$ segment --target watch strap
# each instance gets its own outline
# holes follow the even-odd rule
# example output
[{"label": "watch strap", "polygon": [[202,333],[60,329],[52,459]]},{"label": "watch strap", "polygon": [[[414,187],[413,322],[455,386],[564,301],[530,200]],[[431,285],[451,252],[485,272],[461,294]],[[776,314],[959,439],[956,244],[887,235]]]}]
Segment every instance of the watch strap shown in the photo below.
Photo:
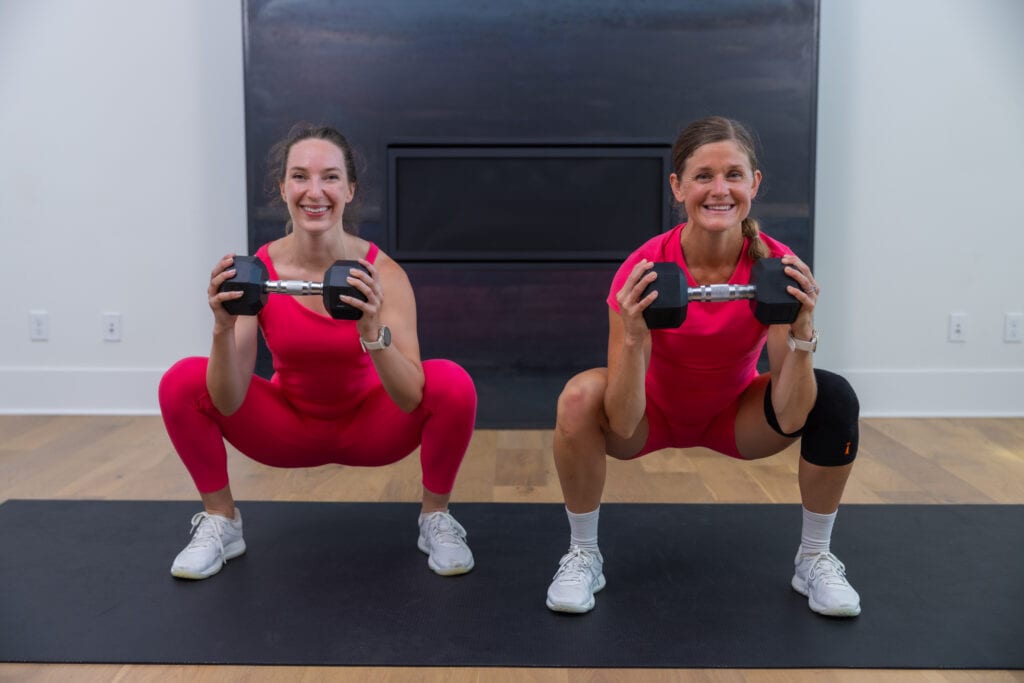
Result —
[{"label": "watch strap", "polygon": [[376,340],[366,341],[360,335],[360,344],[364,352],[386,349],[390,345],[389,332],[386,326],[381,326]]},{"label": "watch strap", "polygon": [[788,334],[787,343],[790,350],[794,350],[807,351],[812,353],[816,351],[818,339],[818,331],[815,329],[812,330],[812,336],[810,340],[802,340],[795,337],[791,329],[790,329]]}]

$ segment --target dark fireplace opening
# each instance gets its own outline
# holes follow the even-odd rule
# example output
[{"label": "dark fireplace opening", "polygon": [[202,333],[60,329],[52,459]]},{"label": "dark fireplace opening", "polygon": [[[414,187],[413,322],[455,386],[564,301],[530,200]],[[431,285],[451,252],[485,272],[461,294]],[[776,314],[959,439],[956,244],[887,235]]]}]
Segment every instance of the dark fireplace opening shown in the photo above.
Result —
[{"label": "dark fireplace opening", "polygon": [[387,237],[394,257],[404,262],[621,262],[635,247],[664,230],[670,218],[671,198],[667,180],[670,170],[670,147],[663,145],[626,145],[390,146],[388,150]]}]

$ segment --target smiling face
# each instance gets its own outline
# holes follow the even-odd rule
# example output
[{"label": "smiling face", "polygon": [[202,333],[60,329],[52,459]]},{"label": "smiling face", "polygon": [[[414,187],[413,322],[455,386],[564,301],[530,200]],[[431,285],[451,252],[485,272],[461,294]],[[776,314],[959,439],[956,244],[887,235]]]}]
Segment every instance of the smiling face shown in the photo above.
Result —
[{"label": "smiling face", "polygon": [[287,206],[294,229],[315,232],[323,232],[336,226],[341,229],[345,207],[354,198],[355,186],[349,180],[346,170],[346,160],[344,151],[330,141],[309,137],[293,144],[288,152],[285,173],[279,184],[281,195]]},{"label": "smiling face", "polygon": [[742,222],[749,214],[752,201],[756,195],[761,179],[761,173],[753,168],[749,155],[732,140],[722,140],[701,145],[685,160],[681,172],[670,175],[670,183],[674,196],[685,208],[689,224],[715,231],[723,231],[740,228]]}]

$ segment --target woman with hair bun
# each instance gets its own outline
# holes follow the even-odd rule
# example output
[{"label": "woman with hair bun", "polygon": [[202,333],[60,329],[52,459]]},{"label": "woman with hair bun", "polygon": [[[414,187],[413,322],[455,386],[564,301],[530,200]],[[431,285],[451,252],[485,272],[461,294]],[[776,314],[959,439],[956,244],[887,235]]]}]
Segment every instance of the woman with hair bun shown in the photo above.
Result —
[{"label": "woman with hair bun", "polygon": [[[298,125],[270,151],[274,187],[291,216],[284,236],[260,247],[255,256],[264,263],[272,279],[319,281],[336,260],[357,261],[365,270],[352,267],[346,282],[364,297],[340,296],[342,302],[362,311],[359,320],[337,320],[328,315],[321,296],[271,296],[256,316],[233,316],[224,306],[243,293],[221,290],[221,285],[235,274],[233,253],[223,256],[213,268],[207,287],[214,323],[211,356],[187,358],[173,365],[162,378],[159,394],[162,415],[171,440],[198,489],[204,509],[192,517],[192,541],[173,559],[172,576],[202,580],[220,571],[225,562],[245,552],[241,518],[228,481],[225,440],[252,459],[274,467],[312,467],[324,465],[381,466],[401,460],[419,447],[422,470],[422,500],[417,547],[428,555],[428,567],[442,576],[468,573],[475,565],[463,528],[448,511],[449,498],[474,428],[477,400],[474,383],[462,367],[445,359],[421,361],[413,290],[403,268],[375,245],[353,233],[350,207],[358,185],[350,144],[340,132],[329,126]],[[273,359],[274,374],[270,381],[254,375],[259,327]]]}]

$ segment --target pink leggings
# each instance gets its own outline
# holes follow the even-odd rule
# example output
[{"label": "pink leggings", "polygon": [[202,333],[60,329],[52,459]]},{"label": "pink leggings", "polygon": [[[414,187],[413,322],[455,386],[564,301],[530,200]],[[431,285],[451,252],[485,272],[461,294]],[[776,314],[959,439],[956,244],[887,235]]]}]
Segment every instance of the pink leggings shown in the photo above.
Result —
[{"label": "pink leggings", "polygon": [[254,375],[242,406],[230,416],[223,416],[213,405],[206,386],[207,357],[189,357],[178,362],[165,373],[158,388],[161,412],[169,437],[201,494],[217,491],[228,485],[227,458],[224,438],[248,457],[270,466],[286,468],[313,467],[332,463],[353,466],[381,466],[399,461],[421,445],[422,486],[436,494],[450,493],[474,429],[477,399],[472,379],[462,367],[448,360],[424,360],[425,385],[421,404],[411,413],[403,413],[379,385],[352,413],[339,420],[314,419],[297,411],[274,383]]}]

